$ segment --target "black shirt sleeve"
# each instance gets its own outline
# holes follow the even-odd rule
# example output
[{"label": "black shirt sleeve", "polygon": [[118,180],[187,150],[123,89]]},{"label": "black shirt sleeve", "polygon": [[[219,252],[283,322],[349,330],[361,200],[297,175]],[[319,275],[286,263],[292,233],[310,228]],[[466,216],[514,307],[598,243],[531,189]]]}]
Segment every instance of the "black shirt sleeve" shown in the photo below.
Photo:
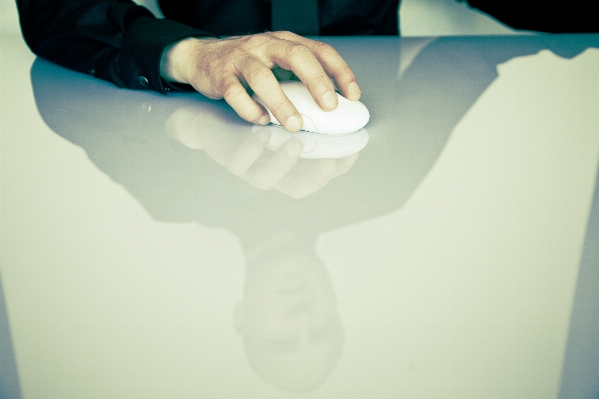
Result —
[{"label": "black shirt sleeve", "polygon": [[599,0],[475,0],[466,0],[469,5],[486,13],[503,23],[513,28],[551,33],[586,33],[599,32]]},{"label": "black shirt sleeve", "polygon": [[171,20],[155,18],[149,10],[128,0],[17,0],[21,27],[24,38],[28,45],[35,54],[68,68],[89,74],[111,82],[120,87],[136,89],[148,89],[164,93],[170,87],[160,78],[160,58],[165,47],[172,42],[188,37],[214,36],[205,32]]}]

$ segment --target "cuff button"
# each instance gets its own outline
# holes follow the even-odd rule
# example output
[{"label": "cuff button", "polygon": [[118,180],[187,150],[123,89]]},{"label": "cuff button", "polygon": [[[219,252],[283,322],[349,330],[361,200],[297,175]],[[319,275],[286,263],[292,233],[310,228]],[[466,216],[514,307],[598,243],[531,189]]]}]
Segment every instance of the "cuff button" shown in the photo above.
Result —
[{"label": "cuff button", "polygon": [[149,81],[146,77],[142,75],[143,76],[139,76],[138,80],[141,85],[145,87],[148,87],[149,85]]}]

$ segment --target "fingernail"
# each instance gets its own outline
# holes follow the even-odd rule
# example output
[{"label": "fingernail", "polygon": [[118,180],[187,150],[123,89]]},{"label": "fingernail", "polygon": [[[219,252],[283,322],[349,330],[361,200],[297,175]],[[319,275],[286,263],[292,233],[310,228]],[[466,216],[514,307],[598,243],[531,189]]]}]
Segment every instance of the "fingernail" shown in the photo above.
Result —
[{"label": "fingernail", "polygon": [[258,139],[263,143],[268,143],[268,142],[270,139],[270,132],[267,130],[261,130],[258,135]]},{"label": "fingernail", "polygon": [[352,82],[349,86],[348,88],[349,96],[350,97],[353,99],[358,99],[361,95],[361,91],[357,83],[356,82]]},{"label": "fingernail", "polygon": [[264,114],[260,119],[258,123],[261,125],[267,125],[270,121],[270,115],[266,114]]},{"label": "fingernail", "polygon": [[298,143],[297,142],[293,142],[288,145],[287,152],[288,156],[295,158],[295,157],[299,156],[302,150],[302,146]]},{"label": "fingernail", "polygon": [[329,109],[333,109],[337,107],[337,96],[334,92],[328,91],[323,95],[322,100],[324,106]]},{"label": "fingernail", "polygon": [[287,120],[285,126],[288,131],[298,131],[302,126],[302,122],[298,116],[292,115]]}]

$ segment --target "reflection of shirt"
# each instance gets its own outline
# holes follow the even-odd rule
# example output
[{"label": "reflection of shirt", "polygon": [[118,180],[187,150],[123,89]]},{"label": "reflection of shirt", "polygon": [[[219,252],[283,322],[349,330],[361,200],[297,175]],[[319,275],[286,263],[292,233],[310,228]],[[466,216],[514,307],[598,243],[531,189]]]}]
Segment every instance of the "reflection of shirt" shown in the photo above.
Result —
[{"label": "reflection of shirt", "polygon": [[[270,29],[270,0],[158,0],[167,19],[157,19],[146,9],[128,0],[17,0],[24,38],[36,54],[69,68],[112,82],[118,86],[136,89],[148,89],[164,92],[170,88],[160,79],[159,62],[163,49],[170,43],[183,38],[216,35],[232,35],[262,32]],[[477,7],[504,22],[517,28],[556,32],[598,31],[599,2],[584,0],[467,0],[470,5]],[[398,35],[397,9],[400,0],[319,0],[320,31],[322,35]]]}]

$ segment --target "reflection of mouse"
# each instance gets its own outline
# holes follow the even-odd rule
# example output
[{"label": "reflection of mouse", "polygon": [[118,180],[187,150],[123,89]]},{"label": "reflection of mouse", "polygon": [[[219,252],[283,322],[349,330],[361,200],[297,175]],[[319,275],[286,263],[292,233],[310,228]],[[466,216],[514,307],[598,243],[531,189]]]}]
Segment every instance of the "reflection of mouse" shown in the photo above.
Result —
[{"label": "reflection of mouse", "polygon": [[[360,129],[366,125],[370,117],[368,109],[360,101],[351,101],[338,94],[338,105],[336,109],[332,111],[323,111],[317,104],[312,97],[307,88],[302,82],[294,81],[282,81],[280,84],[283,91],[296,108],[301,115],[303,120],[302,130],[318,133],[329,134],[344,134],[354,132]],[[257,95],[254,93],[253,98],[267,109],[271,118],[271,123],[280,125],[279,121],[272,114]]]},{"label": "reflection of mouse", "polygon": [[333,159],[342,158],[359,152],[366,146],[369,140],[368,132],[364,129],[348,134],[340,135],[330,135],[307,132],[290,133],[280,126],[268,126],[254,125],[252,132],[254,132],[265,129],[271,133],[270,139],[266,146],[269,150],[276,151],[288,140],[292,138],[300,140],[303,145],[303,151],[299,158],[312,159]]}]

